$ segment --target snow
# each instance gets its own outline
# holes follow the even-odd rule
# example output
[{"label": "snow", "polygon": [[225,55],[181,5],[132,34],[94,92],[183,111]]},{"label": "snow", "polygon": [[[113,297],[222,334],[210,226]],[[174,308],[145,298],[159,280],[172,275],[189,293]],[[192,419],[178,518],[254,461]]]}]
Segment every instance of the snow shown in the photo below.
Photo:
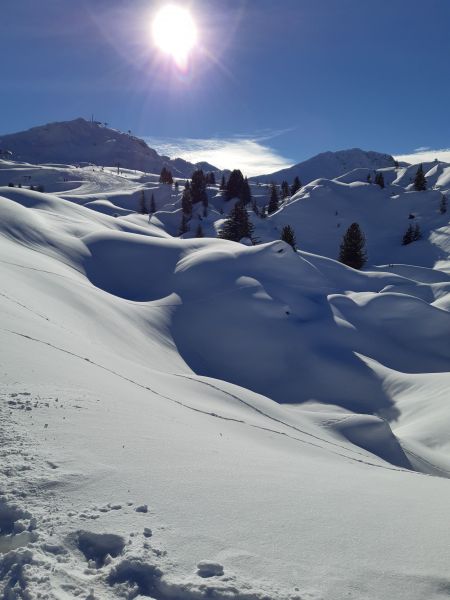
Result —
[{"label": "snow", "polygon": [[[144,141],[132,135],[112,129],[102,124],[79,118],[72,121],[52,123],[25,131],[0,137],[0,146],[11,152],[15,160],[36,163],[66,163],[73,165],[91,164],[112,167],[120,163],[121,168],[155,173],[159,173],[164,166],[172,170],[172,175],[180,177],[190,177],[197,166],[182,159],[171,160],[170,158],[161,156]],[[219,171],[211,165],[213,171]]]},{"label": "snow", "polygon": [[[450,404],[450,282],[448,214],[438,213],[439,196],[447,190],[446,165],[430,165],[426,172],[435,169],[435,190],[411,192],[408,167],[386,168],[386,189],[366,183],[366,171],[312,182],[267,219],[253,218],[261,244],[252,246],[216,239],[215,232],[228,206],[212,187],[207,218],[196,208],[194,215],[211,238],[172,238],[180,218],[179,194],[141,172],[118,175],[111,169],[76,168],[57,162],[53,166],[0,161],[0,183],[23,181],[23,188],[0,187],[0,318],[1,346],[0,592],[7,599],[125,598],[250,600],[441,599],[448,597]],[[354,219],[359,221],[368,240],[369,268],[360,272],[334,261],[343,231]],[[399,242],[411,211],[421,223],[423,239],[403,248]],[[136,214],[140,192],[154,193],[159,207],[154,216]],[[284,223],[295,226],[300,252],[277,239]],[[46,193],[29,191],[23,174],[44,185]],[[252,185],[254,196],[265,203],[268,188]]]},{"label": "snow", "polygon": [[290,184],[297,175],[300,179],[301,183],[304,185],[319,178],[333,179],[351,171],[357,169],[364,169],[372,171],[394,166],[395,161],[392,156],[371,151],[365,151],[358,148],[333,152],[325,152],[305,161],[271,174],[258,176],[251,178],[262,183],[281,183],[284,179]]}]

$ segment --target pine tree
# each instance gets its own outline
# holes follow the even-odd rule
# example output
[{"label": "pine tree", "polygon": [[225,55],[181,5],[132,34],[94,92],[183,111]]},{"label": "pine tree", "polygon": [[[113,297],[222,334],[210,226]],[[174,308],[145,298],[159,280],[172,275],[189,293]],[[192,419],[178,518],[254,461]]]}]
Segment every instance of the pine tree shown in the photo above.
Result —
[{"label": "pine tree", "polygon": [[220,238],[238,242],[244,238],[248,238],[253,241],[253,226],[250,220],[245,206],[242,201],[238,201],[231,211],[228,218],[224,223],[219,235]]},{"label": "pine tree", "polygon": [[150,211],[149,209],[150,214],[154,214],[156,211],[156,205],[155,200],[153,192],[152,194],[150,204]]},{"label": "pine tree", "polygon": [[282,199],[288,198],[290,194],[289,187],[287,181],[283,181],[281,185],[281,195]]},{"label": "pine tree", "polygon": [[191,196],[192,204],[201,203],[207,203],[206,180],[205,174],[202,169],[197,169],[192,175],[190,188],[191,190]]},{"label": "pine tree", "polygon": [[244,204],[245,205],[252,203],[252,196],[250,186],[247,177],[245,177],[243,182],[241,191],[240,196],[240,198]]},{"label": "pine tree", "polygon": [[375,176],[375,184],[379,185],[382,188],[386,187],[385,186],[384,177],[382,173],[378,172],[377,172]]},{"label": "pine tree", "polygon": [[180,236],[188,232],[189,230],[188,223],[188,219],[184,213],[183,211],[182,216],[182,217],[178,233],[179,237]]},{"label": "pine tree", "polygon": [[414,189],[417,191],[424,191],[427,189],[427,185],[426,178],[423,171],[423,167],[422,164],[420,164],[417,171],[414,181]]},{"label": "pine tree", "polygon": [[290,191],[292,197],[296,192],[300,190],[302,186],[301,182],[298,176],[296,176],[292,185],[291,184],[291,189]]},{"label": "pine tree", "polygon": [[144,190],[141,190],[139,204],[139,213],[142,214],[148,214],[148,212],[146,204],[145,194]]},{"label": "pine tree", "polygon": [[296,250],[296,239],[294,229],[289,225],[287,225],[283,227],[281,234],[281,240],[291,245],[294,251]]},{"label": "pine tree", "polygon": [[252,200],[252,209],[255,214],[255,215],[259,216],[259,210],[257,204],[255,200]]},{"label": "pine tree", "polygon": [[207,182],[211,185],[216,185],[216,181],[214,172],[209,172],[208,176],[207,177]]},{"label": "pine tree", "polygon": [[352,223],[344,235],[340,246],[339,261],[355,269],[361,269],[367,261],[367,256],[365,248],[365,237],[358,224],[359,223]]},{"label": "pine tree", "polygon": [[159,182],[163,184],[173,184],[173,178],[171,172],[165,167],[163,167],[160,174]]},{"label": "pine tree", "polygon": [[419,223],[416,223],[413,230],[413,236],[412,241],[417,241],[421,239],[422,237],[422,235]]},{"label": "pine tree", "polygon": [[414,228],[412,224],[409,224],[409,225],[406,231],[403,236],[402,241],[402,245],[408,245],[413,242],[414,236]]},{"label": "pine tree", "polygon": [[198,224],[195,235],[196,238],[203,238],[204,236],[203,230],[201,224]]},{"label": "pine tree", "polygon": [[272,214],[278,210],[279,199],[278,192],[276,185],[273,182],[271,185],[270,198],[268,206],[268,214]]},{"label": "pine tree", "polygon": [[242,191],[244,183],[244,178],[241,171],[236,169],[231,172],[225,190],[225,196],[226,200],[230,200],[234,198],[238,198],[241,199],[242,195]]},{"label": "pine tree", "polygon": [[447,211],[447,199],[446,195],[442,194],[440,202],[439,209],[440,214],[445,214]]},{"label": "pine tree", "polygon": [[226,176],[222,175],[220,186],[220,190],[225,190],[226,188],[226,182],[225,177]]},{"label": "pine tree", "polygon": [[190,218],[192,214],[192,203],[190,187],[187,182],[182,194],[181,205],[184,217]]}]

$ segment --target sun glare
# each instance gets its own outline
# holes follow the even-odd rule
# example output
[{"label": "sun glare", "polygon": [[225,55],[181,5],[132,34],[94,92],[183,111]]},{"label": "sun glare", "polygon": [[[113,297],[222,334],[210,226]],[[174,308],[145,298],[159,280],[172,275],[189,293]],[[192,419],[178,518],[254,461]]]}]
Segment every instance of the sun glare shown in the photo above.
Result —
[{"label": "sun glare", "polygon": [[152,28],[154,42],[159,49],[165,53],[171,55],[177,66],[181,69],[186,69],[190,52],[196,44],[198,35],[196,25],[192,16],[189,10],[178,5],[171,4],[165,6],[158,11],[153,21]]}]

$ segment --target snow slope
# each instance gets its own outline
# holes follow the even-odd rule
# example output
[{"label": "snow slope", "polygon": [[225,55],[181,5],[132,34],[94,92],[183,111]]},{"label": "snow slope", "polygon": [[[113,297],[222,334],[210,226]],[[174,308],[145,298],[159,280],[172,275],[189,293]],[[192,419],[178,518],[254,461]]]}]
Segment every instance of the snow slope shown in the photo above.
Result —
[{"label": "snow slope", "polygon": [[38,164],[47,163],[61,163],[75,164],[92,163],[96,165],[113,167],[118,164],[125,169],[130,169],[159,174],[164,166],[168,167],[176,177],[190,177],[197,166],[182,159],[171,160],[169,157],[161,156],[143,140],[131,135],[107,127],[102,124],[79,118],[71,121],[51,123],[22,132],[0,136],[0,148],[11,151],[15,160]]},{"label": "snow slope", "polygon": [[267,183],[275,182],[280,184],[284,180],[291,184],[296,176],[298,176],[303,185],[320,178],[333,179],[355,169],[360,168],[375,170],[394,166],[395,162],[392,156],[372,151],[365,151],[358,148],[344,150],[333,152],[327,152],[321,153],[305,161],[299,163],[295,165],[270,174],[253,177],[252,180]]},{"label": "snow slope", "polygon": [[358,273],[328,258],[292,249],[279,240],[252,247],[214,239],[174,239],[142,215],[112,217],[55,195],[0,187],[0,331],[2,468],[0,472],[0,590],[5,598],[116,598],[276,600],[339,600],[345,598],[444,599],[450,592],[448,569],[449,438],[448,367],[450,363],[449,277],[440,271],[412,266]]}]

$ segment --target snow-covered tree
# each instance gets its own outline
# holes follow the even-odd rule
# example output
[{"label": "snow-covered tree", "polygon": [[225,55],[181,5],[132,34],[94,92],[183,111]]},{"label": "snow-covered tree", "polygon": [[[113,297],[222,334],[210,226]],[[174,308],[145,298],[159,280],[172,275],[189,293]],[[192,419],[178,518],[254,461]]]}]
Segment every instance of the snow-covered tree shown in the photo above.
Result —
[{"label": "snow-covered tree", "polygon": [[351,224],[344,235],[340,246],[339,261],[355,269],[361,269],[367,261],[367,258],[365,237],[357,222]]}]

